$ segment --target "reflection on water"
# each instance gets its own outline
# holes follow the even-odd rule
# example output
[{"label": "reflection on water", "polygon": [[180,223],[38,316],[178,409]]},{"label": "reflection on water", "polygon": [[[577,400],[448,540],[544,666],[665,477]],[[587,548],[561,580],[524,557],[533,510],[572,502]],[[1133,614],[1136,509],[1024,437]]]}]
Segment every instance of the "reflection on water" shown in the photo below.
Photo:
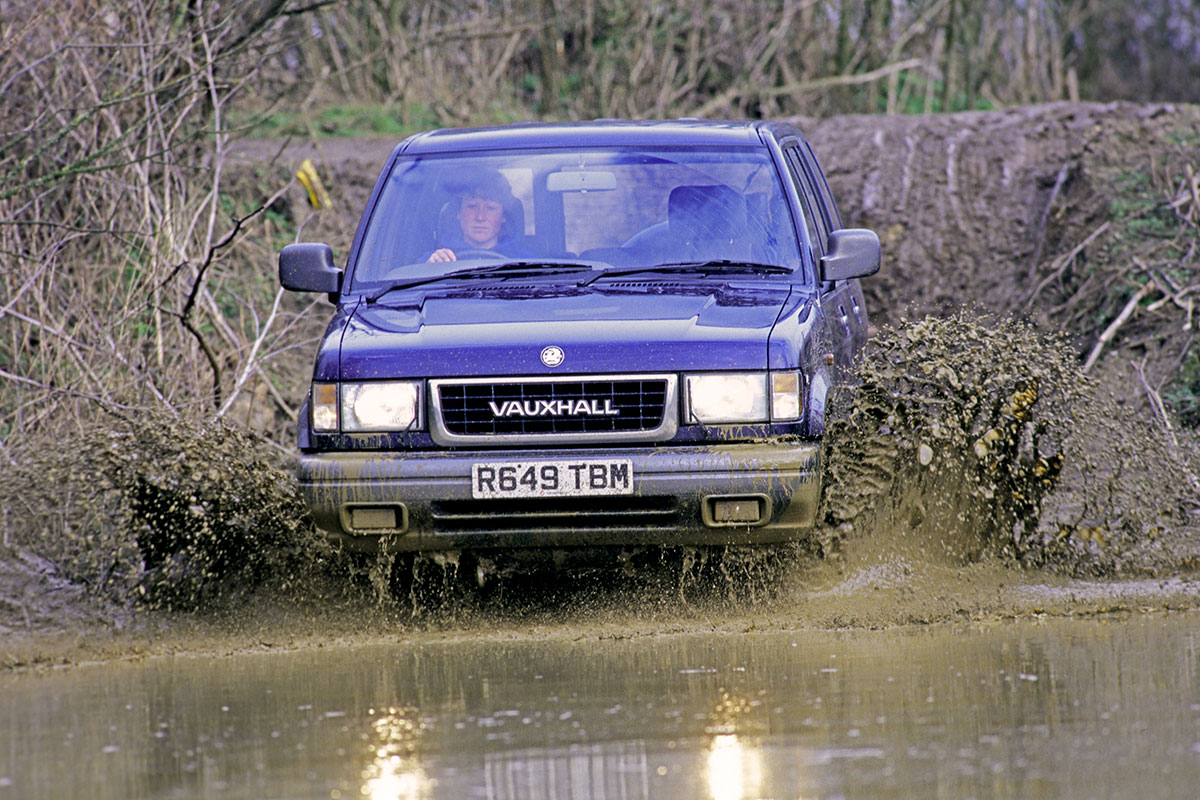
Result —
[{"label": "reflection on water", "polygon": [[707,772],[710,792],[713,800],[740,800],[744,798],[759,797],[763,780],[763,769],[761,752],[754,747],[745,745],[734,734],[723,734],[715,737],[710,746],[707,759]]},{"label": "reflection on water", "polygon": [[422,728],[414,709],[398,709],[391,707],[371,722],[375,737],[372,747],[374,758],[363,774],[364,781],[361,795],[372,800],[427,800],[437,784],[426,775],[419,750],[419,740]]},{"label": "reflection on water", "polygon": [[649,786],[650,767],[644,743],[637,741],[593,744],[578,744],[544,749],[505,751],[484,754],[482,790],[474,795],[492,800],[528,800],[532,798],[572,798],[642,800],[651,797]]},{"label": "reflection on water", "polygon": [[736,800],[856,797],[1052,798],[1193,796],[1200,779],[1200,613],[1165,616],[930,627],[887,631],[681,634],[629,639],[423,641],[235,657],[163,659],[0,678],[0,799],[33,797],[250,797],[429,800],[628,800],[688,798]]}]

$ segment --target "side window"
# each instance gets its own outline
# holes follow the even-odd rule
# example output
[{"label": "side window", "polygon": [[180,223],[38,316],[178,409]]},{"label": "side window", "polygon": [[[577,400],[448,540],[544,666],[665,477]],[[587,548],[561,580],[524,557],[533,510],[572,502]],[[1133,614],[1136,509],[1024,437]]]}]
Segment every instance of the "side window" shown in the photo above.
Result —
[{"label": "side window", "polygon": [[802,165],[801,155],[795,147],[789,147],[785,151],[789,167],[805,206],[804,211],[806,225],[815,249],[814,259],[819,259],[825,252],[829,231],[828,224],[820,208],[811,180]]},{"label": "side window", "polygon": [[804,141],[804,147],[808,156],[806,160],[813,182],[823,201],[822,205],[828,213],[827,222],[830,230],[839,229],[843,226],[837,206],[833,198],[827,182],[809,143]]}]

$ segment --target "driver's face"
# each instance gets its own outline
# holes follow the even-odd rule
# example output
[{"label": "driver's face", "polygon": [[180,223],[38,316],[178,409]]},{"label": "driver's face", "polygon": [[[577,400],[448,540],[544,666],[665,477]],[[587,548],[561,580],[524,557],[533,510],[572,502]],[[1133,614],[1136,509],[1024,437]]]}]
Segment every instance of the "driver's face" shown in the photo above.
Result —
[{"label": "driver's face", "polygon": [[468,243],[480,249],[492,249],[497,243],[499,234],[505,219],[502,206],[499,202],[476,196],[468,196],[462,200],[460,211],[458,216],[463,234]]}]

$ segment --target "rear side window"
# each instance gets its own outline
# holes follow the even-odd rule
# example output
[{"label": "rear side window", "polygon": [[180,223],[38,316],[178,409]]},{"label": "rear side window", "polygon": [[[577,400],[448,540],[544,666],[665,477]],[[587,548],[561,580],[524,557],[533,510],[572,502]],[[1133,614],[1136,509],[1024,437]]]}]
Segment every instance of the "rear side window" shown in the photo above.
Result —
[{"label": "rear side window", "polygon": [[819,163],[816,158],[809,143],[804,141],[804,148],[808,155],[806,167],[815,186],[823,201],[822,205],[825,212],[826,222],[830,230],[841,229],[843,225],[840,215],[826,179],[819,167],[815,166]]},{"label": "rear side window", "polygon": [[804,214],[806,226],[815,250],[814,259],[818,259],[825,253],[829,230],[825,218],[819,211],[819,205],[811,179],[802,166],[802,159],[798,150],[793,146],[786,150],[787,161],[804,203]]}]

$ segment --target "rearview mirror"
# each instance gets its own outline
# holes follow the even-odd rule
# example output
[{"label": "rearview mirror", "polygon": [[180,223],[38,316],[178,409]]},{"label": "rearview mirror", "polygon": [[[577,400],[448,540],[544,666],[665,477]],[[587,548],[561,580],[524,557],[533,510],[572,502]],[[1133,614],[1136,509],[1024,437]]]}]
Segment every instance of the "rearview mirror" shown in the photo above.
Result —
[{"label": "rearview mirror", "polygon": [[551,192],[567,192],[608,191],[616,189],[617,184],[615,174],[607,171],[593,171],[573,170],[555,172],[547,175],[547,190]]},{"label": "rearview mirror", "polygon": [[299,243],[285,246],[280,252],[278,265],[280,282],[284,289],[303,292],[324,292],[334,295],[340,291],[343,272],[334,266],[332,252],[329,245],[321,243]]},{"label": "rearview mirror", "polygon": [[820,259],[819,271],[821,281],[837,281],[867,276],[878,271],[881,261],[881,249],[879,239],[872,230],[858,228],[834,230],[829,237],[827,254]]}]

